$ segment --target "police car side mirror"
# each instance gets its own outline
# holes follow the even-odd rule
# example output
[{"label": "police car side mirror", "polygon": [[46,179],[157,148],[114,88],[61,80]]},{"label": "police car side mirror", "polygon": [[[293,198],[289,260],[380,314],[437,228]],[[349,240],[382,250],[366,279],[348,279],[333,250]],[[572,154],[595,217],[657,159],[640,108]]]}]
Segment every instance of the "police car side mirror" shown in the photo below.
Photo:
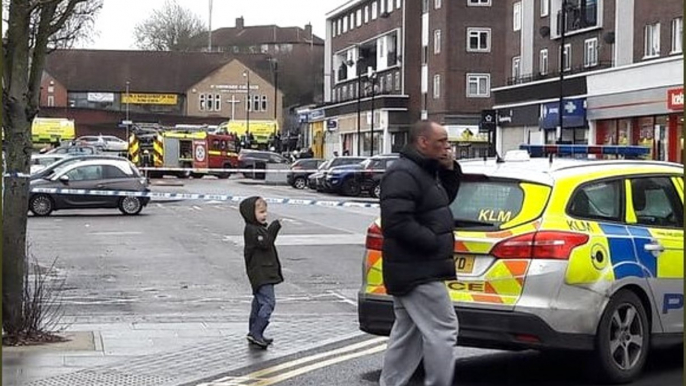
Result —
[{"label": "police car side mirror", "polygon": [[63,183],[64,185],[68,185],[70,180],[68,175],[63,175],[59,177],[59,181]]}]

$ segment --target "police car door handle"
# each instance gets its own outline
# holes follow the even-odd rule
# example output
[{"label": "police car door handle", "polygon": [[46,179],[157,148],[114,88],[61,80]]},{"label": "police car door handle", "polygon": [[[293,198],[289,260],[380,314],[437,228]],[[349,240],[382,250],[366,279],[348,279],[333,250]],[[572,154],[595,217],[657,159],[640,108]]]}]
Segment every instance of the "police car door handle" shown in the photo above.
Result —
[{"label": "police car door handle", "polygon": [[648,243],[650,244],[645,244],[644,249],[649,252],[658,253],[664,252],[665,248],[661,244],[657,243]]}]

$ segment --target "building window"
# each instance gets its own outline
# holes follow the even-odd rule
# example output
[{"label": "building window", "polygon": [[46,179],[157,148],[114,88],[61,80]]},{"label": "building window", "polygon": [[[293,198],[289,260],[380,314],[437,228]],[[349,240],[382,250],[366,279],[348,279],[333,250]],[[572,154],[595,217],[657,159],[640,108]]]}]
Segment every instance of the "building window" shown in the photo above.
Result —
[{"label": "building window", "polygon": [[598,65],[598,40],[599,39],[595,38],[585,40],[584,67],[590,67]]},{"label": "building window", "polygon": [[422,14],[425,14],[429,12],[429,8],[430,0],[421,0],[422,6]]},{"label": "building window", "polygon": [[490,74],[467,74],[467,97],[480,98],[486,98],[490,97]]},{"label": "building window", "polygon": [[338,25],[338,33],[340,36],[343,32],[343,31],[342,27],[343,23],[342,19],[338,19],[337,23]]},{"label": "building window", "polygon": [[336,21],[332,21],[332,36],[335,37],[337,36],[337,25]]},{"label": "building window", "polygon": [[683,35],[683,18],[679,17],[681,18],[676,18],[672,20],[672,32],[671,53],[682,53]]},{"label": "building window", "polygon": [[349,15],[350,23],[350,30],[353,30],[355,27],[355,15],[356,14],[352,13]]},{"label": "building window", "polygon": [[55,100],[54,96],[50,95],[47,98],[47,103],[48,107],[53,107],[55,104]]},{"label": "building window", "polygon": [[512,58],[512,77],[516,82],[521,76],[521,70],[520,66],[521,62],[521,58],[518,56]]},{"label": "building window", "polygon": [[[594,27],[598,25],[599,17],[599,11],[598,0],[578,0],[574,1],[566,0],[573,6],[573,10],[568,10],[566,16],[566,22],[565,31],[574,31],[582,29]],[[560,29],[562,18],[562,13],[561,10],[557,12],[557,18],[556,22],[557,26],[557,33],[559,36],[561,31]]]},{"label": "building window", "polygon": [[560,61],[563,63],[563,71],[567,71],[571,70],[572,64],[572,49],[571,44],[565,44],[564,49],[563,56],[563,60]]},{"label": "building window", "polygon": [[440,9],[442,6],[442,0],[434,0],[434,8],[436,9]]},{"label": "building window", "polygon": [[399,72],[395,72],[394,76],[395,88],[396,91],[400,91],[401,89],[401,83],[400,74]]},{"label": "building window", "polygon": [[433,85],[433,99],[438,99],[440,98],[441,88],[441,78],[440,74],[436,74],[435,76],[434,74]]},{"label": "building window", "polygon": [[396,8],[399,9],[402,7],[402,0],[396,0]]},{"label": "building window", "polygon": [[370,15],[370,11],[369,6],[365,6],[364,11],[364,23],[368,23],[369,21]]},{"label": "building window", "polygon": [[389,92],[393,90],[393,75],[392,73],[388,73],[386,76],[386,87],[388,88],[385,90]]},{"label": "building window", "polygon": [[471,6],[491,6],[491,0],[468,0],[468,5]]},{"label": "building window", "polygon": [[221,96],[220,94],[216,94],[215,96],[214,103],[214,111],[221,111]]},{"label": "building window", "polygon": [[378,16],[378,4],[375,0],[372,4],[372,16],[371,14],[372,20],[376,20]]},{"label": "building window", "polygon": [[521,29],[522,13],[522,3],[520,2],[515,2],[513,8],[513,30],[516,31],[520,31]]},{"label": "building window", "polygon": [[543,49],[540,51],[539,58],[539,73],[542,75],[546,75],[548,72],[549,65],[548,54],[548,49]]},{"label": "building window", "polygon": [[441,31],[442,30],[438,29],[434,31],[434,54],[439,54],[441,51],[441,47],[442,43],[441,38]]},{"label": "building window", "polygon": [[349,19],[347,15],[343,17],[343,31],[344,33],[348,31],[348,25]]},{"label": "building window", "polygon": [[491,38],[491,30],[487,28],[468,28],[467,32],[468,34],[468,42],[467,51],[472,52],[490,52]]},{"label": "building window", "polygon": [[266,96],[262,96],[261,99],[261,103],[262,111],[268,111],[268,97]]},{"label": "building window", "polygon": [[660,55],[660,22],[655,24],[645,26],[645,57],[655,57]]},{"label": "building window", "polygon": [[386,1],[388,0],[380,0],[380,14],[382,14],[386,13]]},{"label": "building window", "polygon": [[358,9],[357,12],[356,19],[357,27],[360,27],[362,24],[362,9]]},{"label": "building window", "polygon": [[256,111],[260,111],[260,97],[259,95],[255,95],[253,98],[253,110]]},{"label": "building window", "polygon": [[200,94],[199,97],[199,105],[198,107],[199,111],[205,111],[206,95],[204,94]]},{"label": "building window", "polygon": [[543,17],[549,16],[549,7],[550,3],[548,2],[551,0],[540,0],[540,16]]}]

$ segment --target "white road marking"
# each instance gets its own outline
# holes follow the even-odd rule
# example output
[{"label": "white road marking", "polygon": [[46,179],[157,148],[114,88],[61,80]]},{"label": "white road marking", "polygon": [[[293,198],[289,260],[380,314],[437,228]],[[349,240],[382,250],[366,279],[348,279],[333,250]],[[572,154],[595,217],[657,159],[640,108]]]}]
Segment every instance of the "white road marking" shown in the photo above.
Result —
[{"label": "white road marking", "polygon": [[138,235],[143,234],[143,232],[125,231],[113,231],[109,232],[89,232],[89,235],[102,236],[117,236],[134,235]]}]

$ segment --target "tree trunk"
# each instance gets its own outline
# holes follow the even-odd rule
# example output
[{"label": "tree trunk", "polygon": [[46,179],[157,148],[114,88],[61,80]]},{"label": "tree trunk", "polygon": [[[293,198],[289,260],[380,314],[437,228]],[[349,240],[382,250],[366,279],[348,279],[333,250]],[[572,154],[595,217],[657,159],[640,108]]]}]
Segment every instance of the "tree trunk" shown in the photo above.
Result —
[{"label": "tree trunk", "polygon": [[3,325],[5,332],[11,335],[19,331],[22,326],[23,292],[26,263],[26,232],[28,205],[28,179],[20,174],[28,174],[31,149],[28,109],[29,105],[28,87],[29,65],[29,13],[28,2],[20,1],[11,2],[6,46],[4,51],[6,68],[4,76],[5,88],[3,104],[7,171],[10,177],[5,177],[3,183],[3,199],[4,209],[2,242],[4,247],[2,281],[3,298],[2,299]]}]

